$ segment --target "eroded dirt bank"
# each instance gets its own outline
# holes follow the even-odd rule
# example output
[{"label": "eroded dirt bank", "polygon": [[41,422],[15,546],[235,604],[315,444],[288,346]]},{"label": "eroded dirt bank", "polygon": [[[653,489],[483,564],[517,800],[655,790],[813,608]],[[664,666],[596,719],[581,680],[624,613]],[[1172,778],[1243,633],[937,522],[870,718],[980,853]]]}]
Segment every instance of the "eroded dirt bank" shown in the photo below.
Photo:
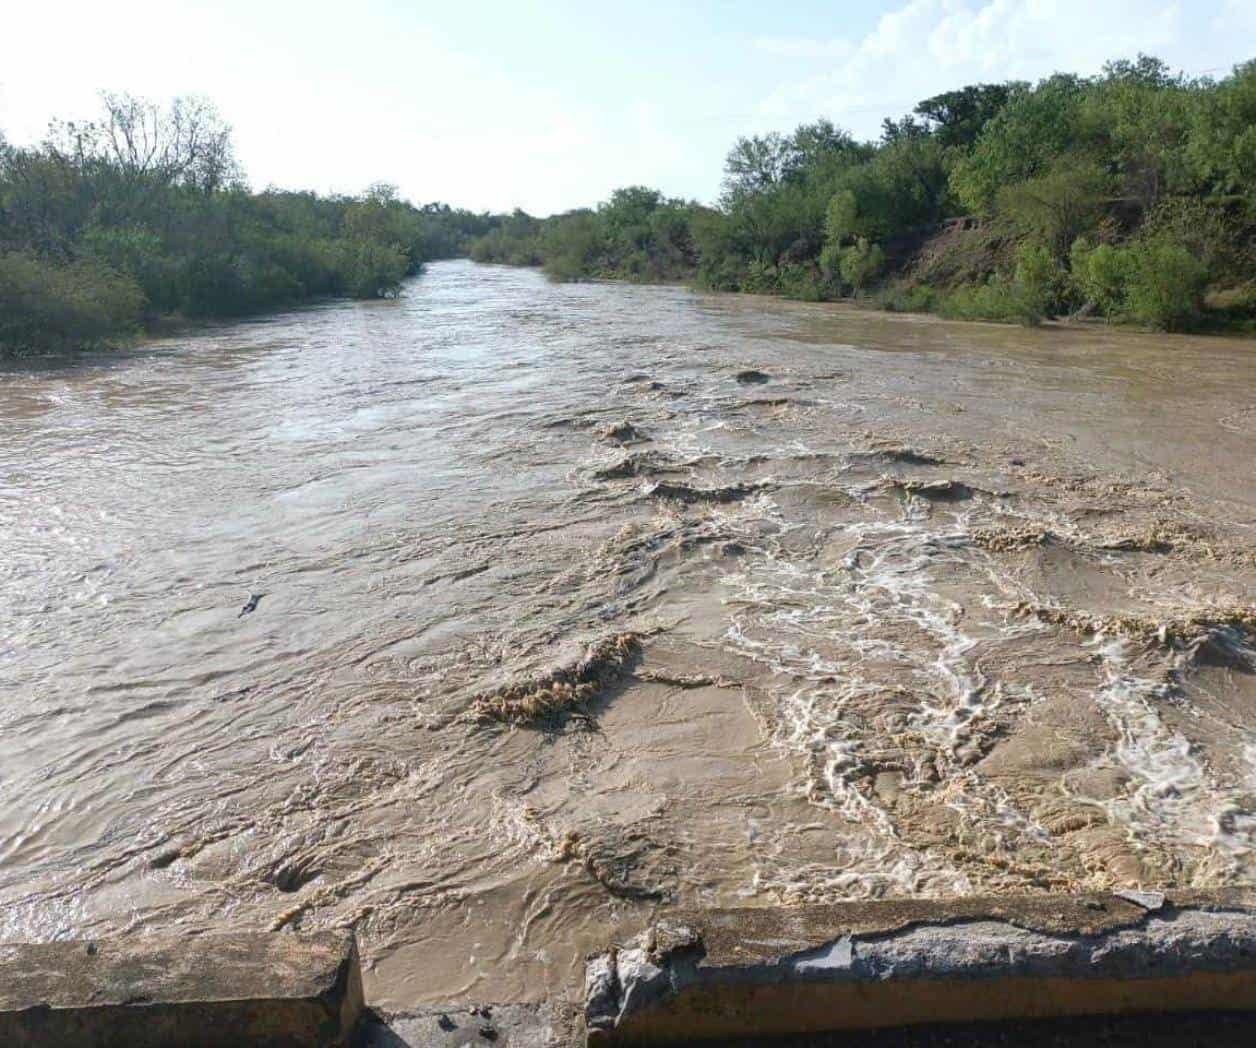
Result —
[{"label": "eroded dirt bank", "polygon": [[127,360],[5,372],[0,380],[0,797],[0,939],[82,938],[126,930],[355,926],[363,948],[369,999],[388,1008],[457,1000],[528,1001],[575,992],[584,954],[644,928],[661,906],[750,906],[874,897],[1252,884],[1256,801],[1256,345],[1248,342],[961,325],[663,288],[549,285],[533,272],[439,264],[398,303],[327,306],[166,344]]}]

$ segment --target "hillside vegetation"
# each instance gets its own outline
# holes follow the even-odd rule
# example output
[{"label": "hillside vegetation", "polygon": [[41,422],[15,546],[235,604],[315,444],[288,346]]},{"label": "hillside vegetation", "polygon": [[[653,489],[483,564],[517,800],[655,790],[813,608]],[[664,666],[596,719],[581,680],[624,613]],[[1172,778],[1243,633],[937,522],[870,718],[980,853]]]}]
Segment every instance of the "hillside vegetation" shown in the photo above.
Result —
[{"label": "hillside vegetation", "polygon": [[396,294],[404,278],[419,271],[425,260],[464,253],[466,238],[489,230],[491,219],[435,204],[420,208],[399,200],[393,187],[378,184],[357,197],[322,197],[310,192],[248,191],[233,155],[230,131],[207,101],[185,97],[164,108],[126,95],[104,95],[102,118],[90,123],[56,122],[40,145],[20,149],[0,139],[0,353],[89,347],[135,334],[160,316],[214,317],[259,312],[319,296],[385,297]]},{"label": "hillside vegetation", "polygon": [[1035,322],[1047,316],[1081,313],[1168,330],[1253,325],[1256,313],[1256,60],[1218,81],[1173,74],[1159,59],[1111,62],[1095,78],[1058,74],[1036,83],[978,84],[924,100],[902,119],[884,121],[880,142],[862,143],[824,119],[792,132],[738,139],[726,158],[723,193],[714,208],[671,198],[644,186],[621,189],[601,206],[539,220],[517,211],[471,246],[475,260],[542,266],[555,279],[616,278],[645,281],[690,280],[708,289],[768,293],[816,301],[858,296],[892,309],[933,310],[958,317]]}]

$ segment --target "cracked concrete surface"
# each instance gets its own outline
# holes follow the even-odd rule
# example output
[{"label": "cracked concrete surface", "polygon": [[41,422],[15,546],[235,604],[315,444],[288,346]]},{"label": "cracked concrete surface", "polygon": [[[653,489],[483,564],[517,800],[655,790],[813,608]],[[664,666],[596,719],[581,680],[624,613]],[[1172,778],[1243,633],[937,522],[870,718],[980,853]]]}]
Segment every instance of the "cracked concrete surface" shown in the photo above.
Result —
[{"label": "cracked concrete surface", "polygon": [[1256,913],[1249,890],[1154,897],[1156,893],[1059,898],[970,899],[947,902],[877,902],[791,909],[677,913],[661,920],[635,942],[592,959],[587,972],[586,1020],[591,1043],[667,1043],[682,1039],[798,1034],[934,1022],[1043,1017],[1166,1010],[1256,1009]]}]

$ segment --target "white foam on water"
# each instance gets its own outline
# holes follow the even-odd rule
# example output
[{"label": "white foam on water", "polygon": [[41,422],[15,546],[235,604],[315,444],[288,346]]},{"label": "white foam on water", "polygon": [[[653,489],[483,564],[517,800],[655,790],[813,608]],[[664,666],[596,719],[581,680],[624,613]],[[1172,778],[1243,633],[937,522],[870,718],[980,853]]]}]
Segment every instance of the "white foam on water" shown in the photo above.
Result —
[{"label": "white foam on water", "polygon": [[[938,590],[940,573],[986,566],[975,561],[964,526],[938,526],[915,500],[908,500],[904,519],[861,522],[843,526],[832,536],[854,541],[841,570],[822,570],[767,551],[727,579],[735,608],[725,641],[733,651],[766,665],[791,681],[776,690],[776,743],[806,760],[808,781],[803,788],[811,802],[841,814],[850,825],[837,836],[835,864],[825,883],[848,893],[971,891],[967,876],[939,853],[911,848],[899,837],[894,817],[867,788],[869,763],[878,764],[877,751],[895,743],[868,728],[869,717],[880,717],[913,742],[885,766],[898,769],[909,788],[940,772],[943,801],[966,821],[996,834],[995,848],[1012,849],[1020,839],[1047,840],[1048,831],[1015,809],[1009,798],[958,762],[958,752],[1005,701],[1031,702],[1034,697],[988,681],[972,657],[979,638],[964,627],[964,609]],[[906,707],[897,715],[890,706],[901,703]]]},{"label": "white foam on water", "polygon": [[[1118,797],[1100,803],[1111,821],[1127,828],[1136,845],[1167,844],[1179,849],[1200,850],[1217,849],[1231,876],[1248,867],[1256,840],[1256,819],[1241,796],[1219,788],[1188,737],[1165,723],[1159,710],[1165,703],[1183,701],[1171,685],[1137,676],[1131,668],[1131,648],[1125,640],[1102,637],[1094,641],[1106,678],[1094,697],[1116,733],[1116,741],[1104,761],[1116,764],[1130,775],[1130,787]],[[1256,745],[1248,744],[1244,751],[1252,769],[1250,784],[1256,786]]]}]

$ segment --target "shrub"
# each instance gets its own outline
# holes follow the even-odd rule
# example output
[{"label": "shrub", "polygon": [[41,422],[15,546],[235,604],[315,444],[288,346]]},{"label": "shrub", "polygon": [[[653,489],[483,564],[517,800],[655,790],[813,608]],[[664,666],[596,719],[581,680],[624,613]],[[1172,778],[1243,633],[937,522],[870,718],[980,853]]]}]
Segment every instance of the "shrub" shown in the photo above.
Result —
[{"label": "shrub", "polygon": [[746,266],[741,278],[740,289],[748,293],[765,294],[775,294],[779,289],[778,271],[776,267],[764,261],[751,261]]},{"label": "shrub", "polygon": [[144,306],[144,293],[133,279],[97,262],[80,262],[61,267],[22,253],[0,254],[0,349],[11,352],[90,347],[136,331]]},{"label": "shrub", "polygon": [[1097,310],[1106,317],[1116,316],[1123,309],[1126,288],[1130,272],[1130,255],[1128,250],[1108,244],[1094,245],[1084,238],[1077,238],[1070,251],[1070,276],[1075,289],[1081,298],[1087,302],[1093,302]]},{"label": "shrub", "polygon": [[1244,286],[1218,289],[1208,293],[1205,298],[1205,305],[1208,309],[1231,314],[1236,317],[1247,318],[1256,318],[1256,283],[1250,283]]},{"label": "shrub", "polygon": [[813,264],[800,263],[780,266],[777,280],[779,293],[784,297],[805,301],[823,301],[835,296],[836,289],[825,279],[821,270]]},{"label": "shrub", "polygon": [[401,284],[410,267],[409,259],[399,247],[368,239],[345,242],[340,249],[338,269],[343,292],[352,297],[362,299],[394,297],[400,292]]},{"label": "shrub", "polygon": [[835,281],[840,278],[840,266],[844,249],[837,242],[831,241],[824,245],[819,256],[818,262],[825,277],[831,281]]},{"label": "shrub", "polygon": [[1039,318],[1052,314],[1063,300],[1067,283],[1067,275],[1046,245],[1035,241],[1027,241],[1018,246],[1014,285],[1015,292],[1019,295],[1026,316],[1032,315]]},{"label": "shrub", "polygon": [[881,273],[885,264],[884,250],[878,244],[870,244],[866,238],[859,238],[854,245],[842,251],[838,266],[843,281],[857,291],[865,287]]},{"label": "shrub", "polygon": [[938,302],[935,290],[925,285],[919,284],[911,286],[898,285],[885,289],[875,299],[877,306],[889,312],[932,312],[937,308]]},{"label": "shrub", "polygon": [[995,276],[984,283],[959,288],[940,301],[939,311],[942,315],[955,319],[1013,322],[1031,326],[1038,324],[1043,317],[1040,305],[1029,290],[1017,281]]},{"label": "shrub", "polygon": [[703,258],[698,267],[695,276],[695,282],[698,287],[711,291],[735,292],[742,289],[746,278],[746,266],[739,259],[729,256],[713,258]]},{"label": "shrub", "polygon": [[559,282],[576,282],[587,277],[586,267],[579,257],[569,254],[564,254],[548,258],[543,266],[545,274],[552,280]]},{"label": "shrub", "polygon": [[1183,330],[1199,317],[1203,303],[1203,295],[1208,277],[1208,268],[1181,245],[1155,237],[1134,243],[1130,250],[1132,263],[1125,296],[1126,309],[1132,318],[1159,329],[1173,331]]},{"label": "shrub", "polygon": [[86,254],[114,271],[131,275],[143,289],[149,308],[162,313],[181,309],[180,292],[181,268],[177,260],[173,259],[164,251],[161,238],[149,230],[136,226],[109,227],[94,226],[83,232],[82,247]]}]

